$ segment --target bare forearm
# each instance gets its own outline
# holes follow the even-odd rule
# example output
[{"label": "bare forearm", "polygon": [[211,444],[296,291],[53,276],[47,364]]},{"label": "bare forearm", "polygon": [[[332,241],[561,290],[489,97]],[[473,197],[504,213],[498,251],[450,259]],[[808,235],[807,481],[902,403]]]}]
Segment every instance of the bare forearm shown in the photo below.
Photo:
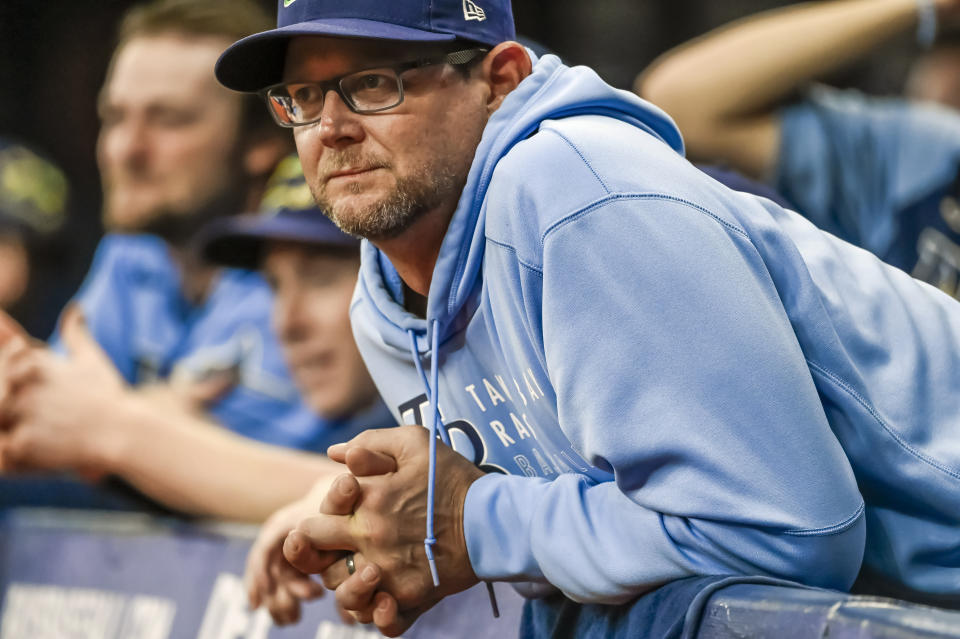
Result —
[{"label": "bare forearm", "polygon": [[176,509],[212,517],[259,522],[283,505],[303,497],[317,481],[326,477],[330,479],[343,472],[343,467],[318,454],[306,453],[255,442],[180,411],[165,415],[134,395],[124,400],[122,407],[110,418],[118,426],[112,429],[113,443],[105,449],[104,466],[154,499]]},{"label": "bare forearm", "polygon": [[641,95],[662,107],[675,119],[687,142],[688,153],[693,160],[726,163],[756,178],[766,177],[775,162],[780,136],[779,120],[776,113],[780,103],[798,88],[816,78],[857,58],[891,37],[914,27],[917,22],[917,0],[844,0],[832,2],[806,3],[768,12],[730,24],[667,53],[638,78],[635,88]]},{"label": "bare forearm", "polygon": [[888,39],[913,27],[917,20],[917,0],[846,0],[837,2],[806,3],[763,13],[723,27],[662,56],[638,79],[637,88],[672,113],[686,111],[694,106],[716,118],[735,117],[754,114],[775,104],[800,85],[858,58]]}]

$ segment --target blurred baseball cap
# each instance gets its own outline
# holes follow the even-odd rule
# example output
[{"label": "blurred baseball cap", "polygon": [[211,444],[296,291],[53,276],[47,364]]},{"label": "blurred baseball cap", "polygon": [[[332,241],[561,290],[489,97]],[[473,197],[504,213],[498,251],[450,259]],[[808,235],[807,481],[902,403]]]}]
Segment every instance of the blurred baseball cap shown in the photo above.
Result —
[{"label": "blurred baseball cap", "polygon": [[29,233],[34,236],[43,236],[53,234],[63,226],[67,215],[68,181],[60,169],[25,146],[6,139],[0,139],[0,229],[9,232]]},{"label": "blurred baseball cap", "polygon": [[260,268],[265,245],[272,241],[285,241],[346,250],[359,250],[360,240],[344,233],[318,208],[306,183],[298,156],[292,155],[282,161],[269,180],[259,213],[215,220],[201,231],[198,242],[202,256],[208,261],[223,266],[253,270]]},{"label": "blurred baseball cap", "polygon": [[459,39],[492,46],[515,39],[515,28],[510,0],[278,0],[278,28],[249,36],[231,45],[221,56],[216,65],[216,76],[223,85],[234,90],[252,92],[260,90],[281,81],[287,46],[291,38],[305,35],[415,42],[447,42]]}]

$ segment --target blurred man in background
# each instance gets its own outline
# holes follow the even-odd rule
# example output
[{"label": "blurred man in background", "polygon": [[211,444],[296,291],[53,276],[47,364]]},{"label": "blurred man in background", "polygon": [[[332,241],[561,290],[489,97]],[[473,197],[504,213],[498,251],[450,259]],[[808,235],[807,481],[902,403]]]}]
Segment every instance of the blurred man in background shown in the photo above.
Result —
[{"label": "blurred man in background", "polygon": [[[820,86],[809,89],[809,82],[858,58],[894,36],[917,28],[920,40],[931,41],[937,24],[957,17],[960,4],[954,0],[918,3],[913,0],[845,0],[801,5],[764,13],[718,30],[665,54],[637,79],[636,91],[670,113],[683,133],[689,156],[696,161],[725,163],[754,178],[766,180],[817,225],[955,296],[960,292],[960,217],[958,169],[960,165],[960,115],[951,110],[893,99],[880,99]],[[949,87],[942,86],[944,59],[932,58],[915,70],[911,91],[915,97],[949,99]],[[798,90],[808,89],[799,100],[791,99]]]},{"label": "blurred man in background", "polygon": [[[120,375],[100,345],[92,337],[75,307],[65,313],[60,337],[69,354],[68,359],[10,336],[0,350],[0,403],[8,432],[0,441],[0,456],[5,470],[73,470],[115,474],[168,507],[197,514],[261,522],[273,511],[303,496],[315,483],[325,489],[339,467],[324,457],[262,443],[229,432],[159,387],[131,387]],[[283,355],[319,429],[314,438],[319,450],[350,438],[367,427],[386,427],[395,423],[381,401],[361,359],[350,330],[348,310],[359,266],[359,242],[336,229],[314,205],[295,156],[281,163],[264,199],[269,208],[263,215],[225,218],[201,234],[206,254],[220,264],[262,270],[276,292],[271,319],[283,346]]]},{"label": "blurred man in background", "polygon": [[[19,338],[8,342],[0,358],[0,420],[9,432],[2,440],[5,470],[45,469],[117,474],[154,499],[183,511],[260,521],[279,506],[301,496],[317,478],[321,457],[305,454],[297,465],[280,449],[253,446],[218,427],[267,443],[319,452],[366,425],[387,425],[362,374],[323,352],[302,366],[316,375],[308,385],[326,385],[348,367],[357,392],[337,406],[322,406],[315,412],[301,400],[271,326],[271,291],[259,273],[206,264],[196,250],[199,229],[210,221],[244,212],[263,197],[270,173],[289,150],[289,134],[274,126],[257,97],[234,94],[215,83],[212,66],[219,52],[232,41],[269,23],[264,13],[251,2],[219,0],[162,0],[132,10],[121,24],[119,40],[100,99],[101,130],[97,155],[103,178],[105,223],[112,232],[100,244],[91,270],[70,311],[64,315],[54,348],[68,352],[65,360]],[[283,175],[268,202],[280,207],[289,185]],[[275,483],[263,486],[263,476],[275,477]]]}]

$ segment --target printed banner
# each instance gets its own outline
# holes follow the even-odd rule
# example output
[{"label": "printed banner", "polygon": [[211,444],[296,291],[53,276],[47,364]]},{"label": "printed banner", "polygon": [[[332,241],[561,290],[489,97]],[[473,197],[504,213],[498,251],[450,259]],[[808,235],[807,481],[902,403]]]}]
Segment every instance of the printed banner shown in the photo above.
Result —
[{"label": "printed banner", "polygon": [[[133,513],[97,513],[51,509],[11,510],[0,524],[0,585],[3,595],[0,617],[0,639],[184,639],[374,639],[382,635],[372,626],[345,626],[334,607],[332,594],[306,605],[299,625],[275,628],[265,610],[249,611],[241,578],[246,555],[257,528],[227,525],[200,526]],[[517,635],[523,599],[504,583],[495,585],[501,618],[493,618],[485,587],[481,585],[438,604],[403,635],[408,639],[446,639],[458,637],[501,639]]]}]

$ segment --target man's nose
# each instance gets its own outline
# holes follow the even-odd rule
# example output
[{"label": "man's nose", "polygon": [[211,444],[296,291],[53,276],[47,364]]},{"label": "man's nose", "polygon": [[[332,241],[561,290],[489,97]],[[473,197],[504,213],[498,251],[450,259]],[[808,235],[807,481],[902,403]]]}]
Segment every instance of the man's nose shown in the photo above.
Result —
[{"label": "man's nose", "polygon": [[104,132],[105,152],[113,161],[121,163],[129,168],[141,166],[145,161],[149,152],[149,135],[144,124],[131,119],[114,125]]},{"label": "man's nose", "polygon": [[274,301],[274,326],[277,336],[286,344],[294,344],[302,340],[307,332],[302,309],[302,304],[298,294],[277,294]]},{"label": "man's nose", "polygon": [[326,146],[332,148],[339,148],[362,141],[364,135],[364,130],[361,121],[362,116],[352,111],[336,91],[330,90],[325,97],[319,125],[321,142]]}]

